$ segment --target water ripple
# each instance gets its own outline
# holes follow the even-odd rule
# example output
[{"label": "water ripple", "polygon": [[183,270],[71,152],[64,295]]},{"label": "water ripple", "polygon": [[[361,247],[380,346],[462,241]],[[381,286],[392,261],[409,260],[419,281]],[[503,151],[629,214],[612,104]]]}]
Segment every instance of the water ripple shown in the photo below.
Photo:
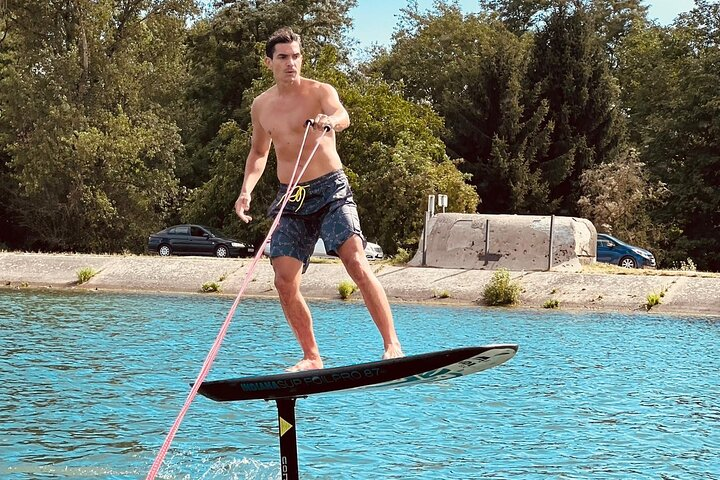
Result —
[{"label": "water ripple", "polygon": [[[517,356],[506,364],[485,373],[438,384],[396,390],[331,394],[299,400],[296,411],[301,470],[303,479],[491,478],[496,479],[720,479],[720,389],[719,322],[696,318],[638,315],[542,313],[503,309],[451,308],[399,305],[393,307],[398,329],[408,354],[476,344],[516,342],[522,346]],[[181,406],[232,301],[217,297],[68,294],[13,291],[0,293],[0,368],[5,389],[0,390],[0,478],[24,480],[47,478],[143,478]],[[273,402],[216,403],[198,397],[180,429],[159,477],[165,479],[278,479],[277,418]],[[277,372],[300,355],[276,301],[245,300],[241,306],[210,375],[219,378]],[[318,338],[328,367],[378,359],[382,349],[378,335],[362,304],[318,301],[312,305]]]}]

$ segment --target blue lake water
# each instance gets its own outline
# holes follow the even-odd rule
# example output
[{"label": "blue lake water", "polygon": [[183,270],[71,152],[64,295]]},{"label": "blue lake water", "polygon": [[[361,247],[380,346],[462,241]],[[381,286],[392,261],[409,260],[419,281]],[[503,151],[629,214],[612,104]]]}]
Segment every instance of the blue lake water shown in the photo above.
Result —
[{"label": "blue lake water", "polygon": [[[519,343],[519,353],[506,364],[479,374],[440,383],[382,391],[337,393],[298,400],[296,407],[300,469],[302,479],[720,479],[720,320],[708,318],[597,313],[531,312],[520,310],[393,305],[397,327],[407,353],[412,354],[455,347],[496,343]],[[87,479],[144,478],[181,407],[233,299],[202,296],[157,296],[81,293],[76,294],[0,291],[0,479]],[[262,401],[216,403],[198,396],[184,419],[158,479],[280,479],[275,404]],[[243,300],[208,379],[279,372],[299,359],[299,351],[275,300]],[[318,338],[327,367],[380,359],[381,340],[361,303],[317,302],[312,304]]]}]

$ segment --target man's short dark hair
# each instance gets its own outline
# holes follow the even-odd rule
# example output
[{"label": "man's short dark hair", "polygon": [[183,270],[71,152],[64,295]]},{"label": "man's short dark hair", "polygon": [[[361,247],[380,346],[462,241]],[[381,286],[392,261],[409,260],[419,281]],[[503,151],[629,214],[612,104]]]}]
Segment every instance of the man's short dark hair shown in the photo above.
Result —
[{"label": "man's short dark hair", "polygon": [[275,46],[278,44],[288,44],[296,41],[301,47],[301,40],[300,36],[293,32],[291,28],[287,27],[283,27],[273,33],[266,43],[266,56],[272,59],[274,54]]}]

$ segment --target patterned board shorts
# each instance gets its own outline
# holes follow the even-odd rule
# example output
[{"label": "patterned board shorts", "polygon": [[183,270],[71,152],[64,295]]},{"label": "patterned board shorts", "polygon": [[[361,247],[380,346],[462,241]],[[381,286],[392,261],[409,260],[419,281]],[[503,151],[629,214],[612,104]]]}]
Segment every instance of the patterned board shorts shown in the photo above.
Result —
[{"label": "patterned board shorts", "polygon": [[[336,256],[340,246],[353,235],[358,235],[366,246],[366,240],[361,230],[357,209],[348,180],[342,169],[329,173],[294,188],[270,243],[270,257],[290,256],[303,262],[303,273],[306,269],[318,238],[322,238],[327,253]],[[281,184],[277,196],[268,210],[268,216],[274,218],[287,194],[288,184]]]}]

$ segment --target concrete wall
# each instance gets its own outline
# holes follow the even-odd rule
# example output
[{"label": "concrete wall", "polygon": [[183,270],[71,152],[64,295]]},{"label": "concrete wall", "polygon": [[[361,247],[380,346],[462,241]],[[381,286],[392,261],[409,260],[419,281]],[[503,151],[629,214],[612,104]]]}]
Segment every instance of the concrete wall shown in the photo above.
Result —
[{"label": "concrete wall", "polygon": [[[431,217],[427,231],[427,249],[425,253],[425,265],[432,267],[491,270],[502,268],[514,271],[541,271],[548,270],[551,247],[551,216],[515,215],[493,215],[445,213]],[[580,218],[555,216],[552,222],[552,271],[579,271],[582,264],[593,263],[596,255],[596,229],[589,220]],[[410,266],[422,266],[423,240]]]}]

